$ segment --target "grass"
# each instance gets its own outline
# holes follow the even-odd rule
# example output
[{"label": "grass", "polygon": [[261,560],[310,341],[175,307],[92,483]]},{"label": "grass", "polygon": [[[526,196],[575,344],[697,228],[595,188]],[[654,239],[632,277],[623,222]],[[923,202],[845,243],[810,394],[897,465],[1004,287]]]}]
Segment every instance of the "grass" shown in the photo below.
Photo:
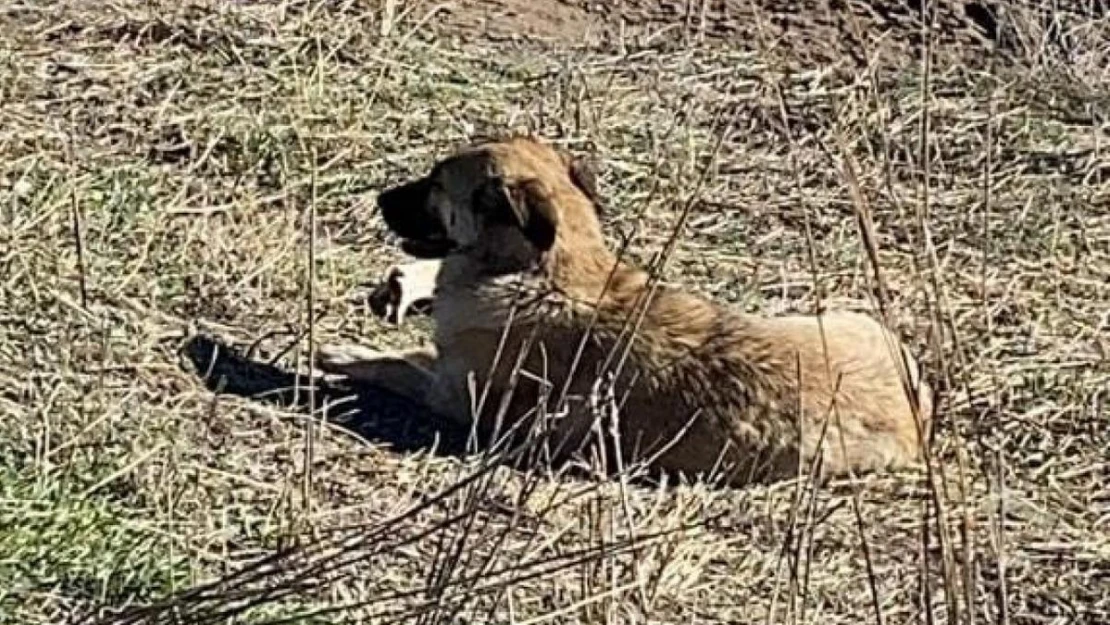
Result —
[{"label": "grass", "polygon": [[[327,609],[320,622],[569,622],[1092,623],[1110,620],[1110,415],[1110,215],[1105,18],[1059,13],[1073,35],[1064,51],[1032,7],[1017,2],[1008,17],[1018,40],[1007,59],[980,50],[938,45],[935,65],[865,48],[870,70],[846,59],[798,64],[763,40],[735,49],[716,42],[584,47],[452,40],[405,11],[383,38],[374,3],[123,2],[99,8],[72,0],[0,8],[0,623],[60,623],[190,592],[178,607],[195,622],[262,622]],[[876,288],[855,218],[862,201],[870,208],[892,322],[925,358],[943,394],[932,471],[872,476],[819,488],[803,483],[738,490],[693,483],[659,486],[494,469],[481,454],[451,454],[448,432],[397,433],[397,424],[420,420],[384,399],[372,403],[367,427],[319,426],[307,457],[308,413],[287,392],[272,402],[211,391],[188,349],[198,332],[292,372],[307,359],[308,236],[315,224],[313,333],[318,341],[361,340],[380,347],[406,346],[427,335],[426,323],[394,331],[371,318],[353,295],[399,256],[372,210],[373,190],[412,173],[473,134],[507,129],[534,131],[599,156],[611,236],[630,235],[632,254],[645,263],[668,240],[684,201],[696,201],[665,277],[738,307],[763,313],[831,306],[877,310]],[[851,155],[861,196],[854,201],[843,165]],[[691,199],[696,179],[708,167],[707,184]],[[149,622],[173,622],[157,611],[140,615]]]}]

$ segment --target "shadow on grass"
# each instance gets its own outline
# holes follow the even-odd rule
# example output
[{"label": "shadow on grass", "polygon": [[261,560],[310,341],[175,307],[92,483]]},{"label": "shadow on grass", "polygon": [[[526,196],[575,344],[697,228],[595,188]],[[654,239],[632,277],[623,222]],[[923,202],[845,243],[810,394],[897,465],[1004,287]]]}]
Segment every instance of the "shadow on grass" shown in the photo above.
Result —
[{"label": "shadow on grass", "polygon": [[209,337],[199,335],[188,339],[181,352],[190,361],[208,389],[219,394],[231,394],[279,406],[308,412],[311,408],[308,389],[309,384],[315,384],[316,415],[325,416],[328,422],[348,430],[369,441],[387,444],[402,452],[423,450],[442,455],[458,456],[464,453],[469,429],[439,418],[416,403],[388,390],[366,385],[341,385],[331,383],[319,377],[312,377],[284,370],[269,363],[254,361],[237,349]]}]

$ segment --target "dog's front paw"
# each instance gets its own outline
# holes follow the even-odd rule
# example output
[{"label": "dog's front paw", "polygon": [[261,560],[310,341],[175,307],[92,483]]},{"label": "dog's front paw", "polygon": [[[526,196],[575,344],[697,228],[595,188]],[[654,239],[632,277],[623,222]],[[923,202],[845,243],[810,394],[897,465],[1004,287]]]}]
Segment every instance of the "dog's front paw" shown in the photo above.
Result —
[{"label": "dog's front paw", "polygon": [[369,295],[368,302],[373,313],[399,326],[409,312],[426,312],[430,309],[434,294],[436,277],[441,262],[437,260],[423,260],[391,267],[386,271],[386,279]]},{"label": "dog's front paw", "polygon": [[383,354],[374,349],[352,344],[345,344],[341,345],[322,345],[317,348],[315,355],[314,366],[321,371],[334,374],[349,375],[352,369],[366,362],[382,359]]}]

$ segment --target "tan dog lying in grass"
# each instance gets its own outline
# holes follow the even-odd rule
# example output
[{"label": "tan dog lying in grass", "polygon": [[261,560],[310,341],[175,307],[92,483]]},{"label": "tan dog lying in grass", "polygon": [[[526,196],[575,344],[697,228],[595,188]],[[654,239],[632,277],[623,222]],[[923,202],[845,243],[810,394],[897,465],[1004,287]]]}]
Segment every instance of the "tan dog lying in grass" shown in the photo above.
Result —
[{"label": "tan dog lying in grass", "polygon": [[[435,276],[434,347],[401,354],[383,354],[358,346],[321,347],[319,368],[400,392],[444,416],[478,426],[483,431],[535,425],[542,414],[548,444],[567,453],[577,449],[592,431],[606,432],[611,450],[620,452],[625,463],[641,459],[655,468],[690,476],[714,474],[733,484],[788,477],[818,459],[822,477],[902,466],[917,461],[931,411],[931,394],[901,342],[875,320],[853,313],[767,318],[743,315],[687,292],[653,284],[647,273],[620,260],[605,246],[590,183],[567,155],[531,139],[515,138],[478,145],[443,160],[425,177],[381,193],[378,202],[387,225],[404,240],[408,251],[440,259],[409,265],[415,275]],[[421,289],[419,279],[405,288]]]}]

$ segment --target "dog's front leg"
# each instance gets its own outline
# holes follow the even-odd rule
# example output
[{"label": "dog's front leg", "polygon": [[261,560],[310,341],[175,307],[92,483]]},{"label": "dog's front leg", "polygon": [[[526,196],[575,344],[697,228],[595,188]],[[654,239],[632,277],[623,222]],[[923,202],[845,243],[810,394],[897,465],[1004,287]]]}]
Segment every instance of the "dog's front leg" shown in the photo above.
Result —
[{"label": "dog's front leg", "polygon": [[414,307],[432,305],[437,277],[441,264],[441,260],[419,260],[413,262],[392,266],[387,270],[385,280],[371,294],[369,300],[371,310],[379,316],[398,325],[402,324],[406,314]]},{"label": "dog's front leg", "polygon": [[436,355],[434,348],[423,348],[400,353],[386,353],[358,345],[324,345],[317,350],[315,365],[321,370],[327,373],[343,375],[354,381],[379,386],[416,401],[426,404],[430,403],[430,393],[434,389],[435,376],[433,372]]}]

